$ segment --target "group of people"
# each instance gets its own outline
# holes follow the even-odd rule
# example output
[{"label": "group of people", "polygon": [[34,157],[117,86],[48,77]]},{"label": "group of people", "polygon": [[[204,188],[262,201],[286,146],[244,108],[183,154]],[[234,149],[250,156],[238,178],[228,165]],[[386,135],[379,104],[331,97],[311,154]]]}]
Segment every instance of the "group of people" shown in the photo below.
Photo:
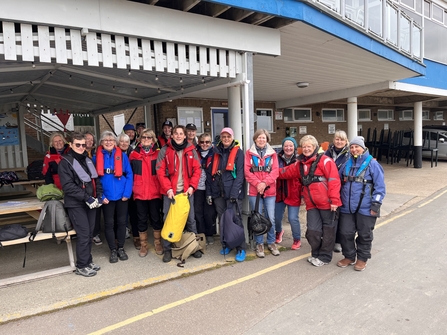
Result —
[{"label": "group of people", "polygon": [[[105,237],[110,250],[110,263],[129,259],[124,247],[128,221],[134,244],[140,257],[148,255],[148,231],[152,228],[155,252],[167,263],[172,259],[172,244],[161,237],[161,231],[173,197],[181,192],[188,195],[190,210],[185,227],[186,231],[206,234],[207,244],[213,244],[216,231],[216,219],[220,219],[227,208],[235,206],[238,224],[242,225],[241,208],[248,182],[248,200],[252,211],[259,202],[258,210],[272,222],[272,228],[264,235],[255,235],[256,257],[265,258],[264,244],[273,256],[280,256],[277,243],[281,243],[284,233],[282,221],[286,207],[293,237],[292,250],[301,249],[301,232],[299,218],[299,209],[303,197],[307,212],[307,226],[306,237],[313,252],[308,261],[316,267],[330,263],[336,242],[340,244],[344,257],[337,265],[343,267],[353,264],[356,270],[363,270],[370,255],[374,227],[385,192],[383,169],[369,154],[362,137],[356,137],[349,144],[344,131],[336,131],[333,145],[323,154],[314,136],[306,135],[300,139],[301,155],[297,153],[298,146],[294,137],[286,137],[278,154],[270,144],[271,138],[268,130],[260,129],[254,133],[252,146],[244,153],[231,128],[222,128],[218,142],[213,145],[210,133],[204,133],[196,137],[197,127],[193,124],[173,126],[168,120],[163,123],[161,135],[157,137],[152,129],[126,124],[118,137],[111,131],[102,132],[98,146],[92,133],[74,133],[70,143],[66,144],[62,134],[54,134],[51,139],[51,148],[45,158],[43,172],[48,183],[54,183],[64,191],[64,204],[77,235],[76,254],[77,258],[76,273],[87,277],[96,275],[100,267],[93,262],[91,253],[92,243],[100,242],[101,206],[103,215]],[[242,262],[246,259],[246,245],[243,241],[236,249],[235,261]],[[226,256],[232,250],[223,247],[219,252]],[[200,250],[191,255],[196,258],[203,257]]]}]

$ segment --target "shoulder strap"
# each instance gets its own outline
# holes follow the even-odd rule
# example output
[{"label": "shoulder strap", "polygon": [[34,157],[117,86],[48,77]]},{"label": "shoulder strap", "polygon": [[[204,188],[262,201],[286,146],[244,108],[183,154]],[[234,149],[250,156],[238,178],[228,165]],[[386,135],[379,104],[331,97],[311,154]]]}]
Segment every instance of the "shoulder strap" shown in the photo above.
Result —
[{"label": "shoulder strap", "polygon": [[51,221],[51,230],[53,238],[55,238],[56,222],[56,203],[54,202],[52,202],[51,211],[51,216],[52,214]]},{"label": "shoulder strap", "polygon": [[29,237],[29,241],[34,241],[35,237],[40,229],[41,231],[42,224],[46,214],[46,211],[48,207],[48,202],[45,202],[45,204],[41,211],[40,215],[35,228],[34,232],[31,233]]}]

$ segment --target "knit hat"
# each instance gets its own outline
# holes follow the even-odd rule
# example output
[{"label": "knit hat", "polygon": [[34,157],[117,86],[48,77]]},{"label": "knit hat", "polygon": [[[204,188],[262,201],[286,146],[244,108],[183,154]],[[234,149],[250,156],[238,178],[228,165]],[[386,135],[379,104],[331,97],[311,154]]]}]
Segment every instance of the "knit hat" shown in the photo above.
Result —
[{"label": "knit hat", "polygon": [[135,129],[134,125],[130,124],[126,124],[123,128],[123,131],[131,130],[135,131]]},{"label": "knit hat", "polygon": [[223,132],[230,134],[233,139],[234,137],[234,133],[232,129],[228,127],[224,127],[226,128],[223,128],[220,134],[225,133]]},{"label": "knit hat", "polygon": [[359,146],[366,150],[366,147],[364,141],[364,137],[362,136],[355,136],[350,142],[350,146],[354,145],[354,144]]},{"label": "knit hat", "polygon": [[293,143],[295,151],[297,148],[297,143],[295,139],[296,138],[291,137],[287,137],[283,139],[282,144],[282,148],[284,147],[284,143],[287,141],[291,141]]}]

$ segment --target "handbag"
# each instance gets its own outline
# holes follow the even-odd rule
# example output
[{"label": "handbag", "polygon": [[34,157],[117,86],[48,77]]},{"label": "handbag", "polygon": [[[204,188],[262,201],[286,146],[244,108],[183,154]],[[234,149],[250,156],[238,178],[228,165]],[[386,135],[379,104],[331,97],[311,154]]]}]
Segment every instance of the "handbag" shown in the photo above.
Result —
[{"label": "handbag", "polygon": [[235,205],[237,212],[239,215],[239,217],[231,206],[226,209],[222,215],[220,222],[220,236],[222,247],[232,249],[241,245],[245,239],[244,227],[240,224],[240,211],[238,203],[236,201]]},{"label": "handbag", "polygon": [[253,211],[251,212],[251,216],[248,225],[249,230],[254,234],[257,235],[261,235],[265,234],[271,229],[272,225],[270,219],[265,217],[259,213],[259,202],[262,195],[258,192],[256,199],[255,207]]}]

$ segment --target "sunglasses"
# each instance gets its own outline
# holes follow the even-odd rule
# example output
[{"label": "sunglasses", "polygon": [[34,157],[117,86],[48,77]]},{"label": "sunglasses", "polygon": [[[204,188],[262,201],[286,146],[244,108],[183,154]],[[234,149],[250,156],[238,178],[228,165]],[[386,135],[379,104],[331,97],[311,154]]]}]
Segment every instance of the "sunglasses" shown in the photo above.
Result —
[{"label": "sunglasses", "polygon": [[210,141],[201,141],[198,143],[203,144],[209,144],[212,142]]},{"label": "sunglasses", "polygon": [[141,139],[153,139],[153,137],[151,136],[141,136]]},{"label": "sunglasses", "polygon": [[86,144],[76,143],[74,143],[74,144],[76,148],[80,148],[82,146],[84,148],[86,148]]}]

